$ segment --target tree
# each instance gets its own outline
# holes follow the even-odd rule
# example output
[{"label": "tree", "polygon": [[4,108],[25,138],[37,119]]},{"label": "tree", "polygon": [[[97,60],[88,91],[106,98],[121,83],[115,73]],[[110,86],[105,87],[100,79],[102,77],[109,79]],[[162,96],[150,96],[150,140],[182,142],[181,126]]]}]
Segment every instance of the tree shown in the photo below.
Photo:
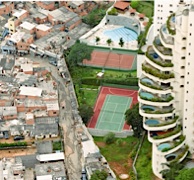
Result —
[{"label": "tree", "polygon": [[134,105],[133,106],[132,108],[127,110],[125,113],[125,118],[128,125],[131,125],[134,132],[134,136],[136,137],[140,137],[142,133],[143,129],[143,119],[141,115],[139,113],[139,105],[138,103]]},{"label": "tree", "polygon": [[96,37],[96,43],[97,45],[100,40],[100,37]]},{"label": "tree", "polygon": [[84,59],[90,60],[91,58],[91,54],[93,50],[93,48],[84,43],[82,43],[76,42],[71,48],[69,54],[67,55],[67,59],[69,66],[74,66],[79,64],[83,62]]},{"label": "tree", "polygon": [[104,139],[103,139],[106,144],[112,144],[115,140],[115,134],[111,132],[104,136]]},{"label": "tree", "polygon": [[137,0],[132,0],[130,4],[131,7],[135,9],[138,7],[139,3],[139,1]]},{"label": "tree", "polygon": [[179,173],[179,175],[174,179],[177,180],[193,180],[194,178],[194,168],[190,168],[192,169],[182,169]]},{"label": "tree", "polygon": [[108,15],[118,15],[118,13],[116,9],[117,8],[112,8],[108,13]]},{"label": "tree", "polygon": [[181,164],[176,162],[173,162],[169,164],[163,164],[167,166],[168,167],[160,172],[161,173],[163,178],[166,180],[175,180],[175,176],[176,178],[179,174],[179,171],[185,166]]},{"label": "tree", "polygon": [[82,118],[84,124],[87,124],[90,119],[91,118],[93,114],[93,110],[92,107],[89,106],[85,104],[81,104],[83,105],[80,105],[78,109],[79,111],[79,113]]},{"label": "tree", "polygon": [[124,45],[124,43],[123,38],[120,38],[119,40],[119,44],[122,48]]},{"label": "tree", "polygon": [[106,171],[102,170],[103,171],[96,170],[91,176],[90,180],[106,180],[108,176],[108,173]]},{"label": "tree", "polygon": [[107,39],[107,41],[106,41],[108,45],[109,47],[112,42],[112,40],[111,39]]}]

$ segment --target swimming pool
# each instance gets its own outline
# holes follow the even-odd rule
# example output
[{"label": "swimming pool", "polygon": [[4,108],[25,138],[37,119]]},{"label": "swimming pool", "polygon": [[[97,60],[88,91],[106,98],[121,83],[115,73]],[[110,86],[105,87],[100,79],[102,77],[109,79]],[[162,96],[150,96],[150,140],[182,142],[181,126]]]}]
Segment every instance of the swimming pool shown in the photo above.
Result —
[{"label": "swimming pool", "polygon": [[154,83],[153,81],[147,78],[143,78],[142,80],[141,78],[141,81],[151,85],[155,84]]},{"label": "swimming pool", "polygon": [[144,110],[155,111],[155,107],[146,105],[143,105],[142,108]]},{"label": "swimming pool", "polygon": [[137,34],[136,32],[128,28],[124,27],[119,27],[121,28],[117,28],[110,30],[106,30],[103,32],[105,36],[106,36],[112,40],[112,41],[116,41],[119,42],[120,38],[124,38],[123,39],[124,42],[128,42],[132,41],[137,40],[138,35]]},{"label": "swimming pool", "polygon": [[155,97],[150,93],[144,92],[140,92],[140,96],[145,97],[143,98],[151,99]]},{"label": "swimming pool", "polygon": [[155,125],[159,124],[159,121],[155,119],[149,119],[145,121],[145,124],[148,125]]},{"label": "swimming pool", "polygon": [[162,150],[166,148],[170,148],[172,146],[168,143],[162,143],[164,144],[160,144],[158,147],[158,150],[162,151]]}]

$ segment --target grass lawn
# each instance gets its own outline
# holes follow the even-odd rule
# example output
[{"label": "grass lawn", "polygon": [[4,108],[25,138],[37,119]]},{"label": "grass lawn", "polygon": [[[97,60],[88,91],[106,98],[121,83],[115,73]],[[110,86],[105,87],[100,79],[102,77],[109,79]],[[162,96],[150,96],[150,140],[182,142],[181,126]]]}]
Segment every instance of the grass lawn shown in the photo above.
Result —
[{"label": "grass lawn", "polygon": [[[132,160],[129,155],[131,155],[130,154],[138,144],[138,139],[134,137],[130,137],[121,139],[117,138],[116,139],[115,143],[108,145],[106,145],[103,141],[103,137],[94,137],[94,140],[100,149],[100,151],[102,154],[107,160],[110,166],[118,176],[119,174],[123,173],[127,173],[128,174],[132,165]],[[121,141],[119,144],[118,141]]]},{"label": "grass lawn", "polygon": [[61,142],[59,141],[55,141],[57,142],[53,142],[53,150],[62,150],[61,146]]},{"label": "grass lawn", "polygon": [[138,175],[138,179],[141,180],[150,180],[154,179],[154,176],[152,172],[151,161],[152,152],[152,148],[151,144],[147,139],[146,137],[145,139],[142,146],[141,150],[140,150],[138,158],[136,164],[136,168]]},{"label": "grass lawn", "polygon": [[[102,70],[102,68],[97,68],[85,67],[77,66],[73,68],[73,72],[71,72],[72,78],[74,79],[84,77],[82,78],[87,77],[96,77],[97,73],[101,72]],[[133,70],[131,71],[123,71],[113,70],[105,69],[104,77],[114,77],[112,78],[121,77],[128,77],[133,76],[131,77],[136,77],[137,73],[137,72]]]},{"label": "grass lawn", "polygon": [[150,2],[143,1],[139,1],[138,6],[136,9],[137,9],[137,11],[146,15],[146,17],[151,18],[153,16],[154,8],[154,4]]}]

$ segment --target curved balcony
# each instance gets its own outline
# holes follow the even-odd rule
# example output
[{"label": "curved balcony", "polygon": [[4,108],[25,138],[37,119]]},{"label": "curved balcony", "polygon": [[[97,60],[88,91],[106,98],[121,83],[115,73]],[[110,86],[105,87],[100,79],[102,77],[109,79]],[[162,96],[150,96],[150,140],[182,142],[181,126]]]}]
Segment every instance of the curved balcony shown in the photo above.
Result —
[{"label": "curved balcony", "polygon": [[160,97],[151,93],[147,92],[140,91],[142,92],[139,93],[138,100],[139,102],[145,104],[153,106],[169,106],[173,103],[172,100],[174,99],[171,95],[167,95],[163,97]]},{"label": "curved balcony", "polygon": [[161,71],[172,71],[173,69],[173,63],[171,63],[171,60],[167,61],[165,61],[161,58],[160,57],[153,49],[151,46],[149,47],[148,48],[148,49],[146,53],[146,60],[148,64],[149,62],[149,64],[157,69],[159,69]]},{"label": "curved balcony", "polygon": [[144,105],[142,105],[139,110],[140,115],[145,117],[152,118],[166,118],[172,116],[173,116],[174,112],[174,108],[172,107],[162,108],[158,108],[154,106]]},{"label": "curved balcony", "polygon": [[161,131],[153,132],[149,132],[148,139],[150,142],[155,143],[163,143],[169,141],[171,141],[176,138],[180,136],[181,134],[181,127],[176,127],[178,128],[171,129],[167,131]]},{"label": "curved balcony", "polygon": [[162,120],[160,119],[146,119],[143,124],[144,129],[148,130],[149,131],[160,131],[173,128],[177,125],[177,122],[178,116],[173,119]]},{"label": "curved balcony", "polygon": [[171,34],[170,34],[166,25],[167,24],[165,24],[161,26],[159,35],[160,37],[161,42],[165,47],[169,48],[173,48],[174,40],[174,39]]},{"label": "curved balcony", "polygon": [[143,79],[139,80],[139,87],[144,90],[152,93],[159,94],[167,94],[172,93],[172,87],[167,85],[168,86],[160,85],[156,84],[155,82],[148,78],[141,78]]},{"label": "curved balcony", "polygon": [[159,145],[158,144],[158,149],[159,153],[165,155],[170,154],[178,150],[183,146],[184,146],[185,140],[185,136],[181,135],[181,136],[172,141],[163,143]]},{"label": "curved balcony", "polygon": [[159,38],[160,37],[156,37],[153,42],[153,48],[156,53],[163,59],[167,59],[172,60],[172,49],[164,47],[161,42]]},{"label": "curved balcony", "polygon": [[182,161],[183,159],[184,161],[184,159],[187,155],[189,147],[187,146],[184,147],[178,150],[177,151],[167,155],[165,157],[167,161],[167,162],[171,163],[174,162],[178,162],[178,163]]},{"label": "curved balcony", "polygon": [[169,81],[174,78],[174,73],[169,72],[168,74],[166,73],[161,72],[146,64],[142,64],[142,72],[143,72],[145,76],[147,76],[151,75],[152,76],[148,78],[155,80],[153,81],[157,81],[162,82],[164,83],[168,83],[172,81]]},{"label": "curved balcony", "polygon": [[167,26],[168,31],[171,35],[175,35],[176,34],[175,25],[175,13],[171,14],[168,18],[166,24],[166,28]]}]

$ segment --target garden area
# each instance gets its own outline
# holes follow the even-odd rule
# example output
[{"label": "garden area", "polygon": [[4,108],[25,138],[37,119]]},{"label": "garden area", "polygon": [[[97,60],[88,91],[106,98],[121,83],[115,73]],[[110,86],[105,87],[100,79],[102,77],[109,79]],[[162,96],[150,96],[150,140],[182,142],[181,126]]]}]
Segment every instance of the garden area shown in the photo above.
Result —
[{"label": "garden area", "polygon": [[[105,143],[105,139],[102,137],[94,137],[94,140],[96,144],[99,148],[102,154],[107,160],[111,168],[115,173],[117,177],[121,174],[129,174],[130,178],[130,180],[135,180],[135,176],[133,173],[132,168],[132,164],[136,154],[139,143],[139,139],[135,137],[131,136],[132,137],[124,138],[126,139],[116,138],[114,139],[114,143],[110,143],[110,144]],[[138,173],[138,179],[141,180],[150,180],[154,177],[152,173],[151,164],[151,144],[146,140],[145,139],[142,147],[136,164],[136,168]]]}]

